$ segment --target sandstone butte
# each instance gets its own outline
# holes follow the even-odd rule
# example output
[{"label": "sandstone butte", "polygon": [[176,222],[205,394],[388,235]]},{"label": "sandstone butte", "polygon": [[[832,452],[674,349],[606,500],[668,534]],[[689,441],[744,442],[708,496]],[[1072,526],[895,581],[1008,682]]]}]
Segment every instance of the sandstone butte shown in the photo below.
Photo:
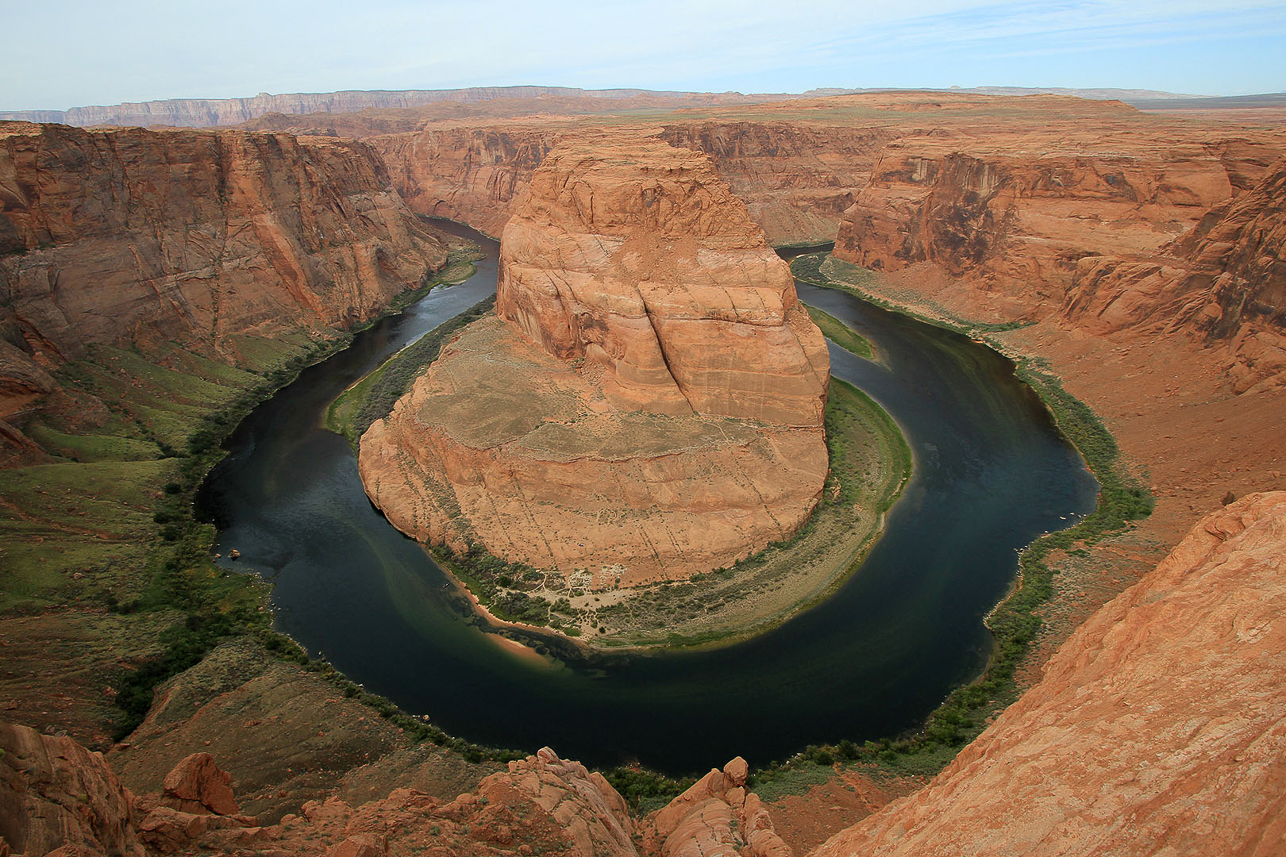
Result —
[{"label": "sandstone butte", "polygon": [[7,296],[0,313],[0,433],[12,444],[22,438],[7,422],[58,387],[50,372],[96,345],[134,344],[144,348],[172,342],[234,365],[241,361],[239,335],[269,336],[288,331],[334,331],[374,317],[397,295],[446,263],[445,244],[403,204],[378,156],[362,143],[297,139],[283,134],[140,130],[88,131],[60,126],[0,122],[0,281]]},{"label": "sandstone butte", "polygon": [[797,300],[791,275],[704,155],[635,136],[566,144],[548,154],[502,235],[497,317],[476,323],[449,346],[385,420],[373,424],[360,442],[360,471],[368,494],[398,528],[414,537],[463,551],[474,544],[512,561],[584,576],[583,585],[602,587],[681,577],[721,567],[794,533],[818,502],[828,467],[822,420],[830,361],[823,338]]}]

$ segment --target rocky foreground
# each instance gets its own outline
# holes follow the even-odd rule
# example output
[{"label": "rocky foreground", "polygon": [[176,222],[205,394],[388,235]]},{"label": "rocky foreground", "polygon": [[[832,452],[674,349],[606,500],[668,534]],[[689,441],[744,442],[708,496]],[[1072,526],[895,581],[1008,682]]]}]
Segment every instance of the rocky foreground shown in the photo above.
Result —
[{"label": "rocky foreground", "polygon": [[625,138],[566,145],[549,153],[503,235],[496,318],[475,323],[452,343],[386,419],[373,425],[361,440],[360,469],[368,494],[396,526],[417,538],[465,551],[475,544],[505,559],[584,578],[580,585],[596,589],[683,577],[721,567],[793,534],[819,501],[828,466],[822,422],[830,362],[821,334],[796,299],[793,278],[704,156],[646,138]]},{"label": "rocky foreground", "polygon": [[[1161,565],[1087,621],[1049,662],[1042,680],[1004,713],[926,788],[880,811],[812,852],[817,857],[863,854],[1029,854],[1033,855],[1172,854],[1275,855],[1286,848],[1286,618],[1286,491],[1249,496],[1205,518]],[[710,773],[655,815],[634,819],[618,793],[601,776],[546,749],[491,776],[451,801],[405,787],[355,806],[334,795],[314,800],[270,825],[242,815],[233,792],[237,777],[221,771],[207,752],[185,757],[165,776],[156,793],[136,798],[101,758],[70,740],[0,725],[0,854],[262,853],[375,857],[384,854],[530,854],[785,857],[793,853],[777,833],[769,809],[746,787],[747,765],[738,759]]]},{"label": "rocky foreground", "polygon": [[157,792],[137,796],[124,786],[100,754],[89,752],[69,738],[43,735],[27,727],[0,723],[0,855],[92,855],[219,854],[326,855],[330,857],[378,857],[391,854],[484,855],[558,854],[573,857],[696,857],[714,852],[752,857],[790,857],[792,851],[774,831],[771,816],[760,800],[746,788],[747,764],[740,757],[709,773],[652,818],[634,819],[625,801],[603,776],[546,748],[483,779],[474,789],[447,801],[412,788],[396,788],[386,796],[355,806],[335,796],[305,803],[298,814],[288,814],[272,825],[241,813],[230,776],[206,751],[188,755],[166,774]]},{"label": "rocky foreground", "polygon": [[1249,496],[1205,517],[1156,569],[1085,622],[1046,665],[1043,679],[997,719],[926,788],[833,838],[816,852],[817,857],[848,855],[988,855],[1006,853],[1033,855],[1163,854],[1266,855],[1286,853],[1286,618],[1286,491]]}]

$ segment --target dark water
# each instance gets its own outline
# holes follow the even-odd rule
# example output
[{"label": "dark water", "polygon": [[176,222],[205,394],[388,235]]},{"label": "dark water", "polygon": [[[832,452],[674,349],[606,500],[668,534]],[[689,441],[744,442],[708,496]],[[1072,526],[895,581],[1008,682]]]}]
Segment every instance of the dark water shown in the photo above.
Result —
[{"label": "dark water", "polygon": [[991,644],[981,619],[1003,593],[1016,569],[1016,549],[1093,507],[1096,486],[1073,452],[1059,439],[1035,395],[1016,381],[1006,360],[967,339],[861,303],[845,294],[800,285],[801,297],[855,327],[875,343],[882,362],[868,363],[832,346],[833,373],[863,388],[896,417],[915,453],[915,477],[889,516],[887,532],[838,595],[767,635],[715,651],[603,657],[590,662],[533,661],[512,655],[473,625],[446,579],[419,546],[396,532],[366,500],[348,444],[320,428],[325,408],[334,396],[397,348],[471,305],[494,289],[496,244],[482,240],[491,254],[468,284],[436,290],[406,314],[360,335],[351,349],[314,368],[253,413],[230,441],[230,456],[210,475],[203,503],[221,529],[217,551],[241,550],[241,569],[254,568],[273,581],[278,627],[358,681],[462,738],[531,751],[547,743],[563,755],[601,766],[634,759],[675,774],[704,770],[740,753],[756,764],[786,757],[810,743],[889,736],[917,723],[957,684],[978,673]]}]

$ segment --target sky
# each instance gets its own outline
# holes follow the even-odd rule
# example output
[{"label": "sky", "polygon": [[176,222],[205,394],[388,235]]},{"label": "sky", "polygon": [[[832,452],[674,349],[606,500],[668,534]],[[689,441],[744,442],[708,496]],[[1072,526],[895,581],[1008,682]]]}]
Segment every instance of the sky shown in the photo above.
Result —
[{"label": "sky", "polygon": [[796,0],[778,5],[746,0],[571,0],[470,0],[464,3],[441,0],[200,0],[0,0],[6,38],[0,57],[0,110],[46,109],[170,98],[215,98],[352,89],[434,89],[525,84],[568,87],[796,93],[819,87],[933,87],[996,85],[1147,89],[1202,95],[1231,95],[1286,91],[1286,0],[1067,0],[1063,2],[980,2],[976,0]]}]

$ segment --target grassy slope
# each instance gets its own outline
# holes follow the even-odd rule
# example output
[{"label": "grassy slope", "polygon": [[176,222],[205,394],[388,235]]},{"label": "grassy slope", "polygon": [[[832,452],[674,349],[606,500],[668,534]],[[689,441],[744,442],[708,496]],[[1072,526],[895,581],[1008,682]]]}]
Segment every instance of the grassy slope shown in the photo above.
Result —
[{"label": "grassy slope", "polygon": [[[302,654],[269,631],[270,614],[261,609],[268,589],[254,577],[220,572],[209,560],[213,529],[193,519],[191,502],[206,472],[223,454],[218,444],[252,408],[297,375],[299,370],[347,343],[350,335],[338,330],[300,330],[272,336],[238,335],[223,339],[221,359],[170,343],[147,347],[92,347],[85,358],[62,367],[56,375],[62,387],[45,410],[20,427],[48,452],[48,463],[0,471],[0,643],[7,646],[6,670],[0,671],[0,697],[11,699],[24,722],[67,730],[82,741],[100,746],[141,720],[156,683],[194,664],[222,638],[251,633],[294,659]],[[392,310],[420,297],[435,283],[469,275],[475,248],[457,246],[450,266],[422,288],[402,294]],[[61,642],[75,639],[75,654],[69,657]],[[439,737],[422,723],[413,734]],[[77,700],[62,691],[77,688]]]},{"label": "grassy slope", "polygon": [[409,390],[416,377],[437,357],[443,344],[458,330],[490,311],[496,298],[489,297],[462,314],[432,330],[388,359],[377,368],[341,394],[327,409],[326,425],[329,430],[344,435],[354,447],[360,437],[372,423],[387,416],[398,399]]},{"label": "grassy slope", "polygon": [[873,359],[874,353],[870,342],[852,329],[824,311],[815,307],[805,306],[810,316],[826,338],[842,348],[857,356],[868,360]]}]

